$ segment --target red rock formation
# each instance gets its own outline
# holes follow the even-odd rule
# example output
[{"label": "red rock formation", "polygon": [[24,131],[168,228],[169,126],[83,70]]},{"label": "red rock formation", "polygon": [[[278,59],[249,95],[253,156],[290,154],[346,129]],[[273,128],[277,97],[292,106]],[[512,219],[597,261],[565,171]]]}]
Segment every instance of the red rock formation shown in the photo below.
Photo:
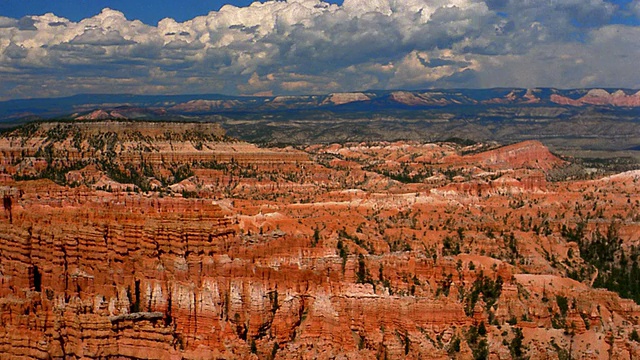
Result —
[{"label": "red rock formation", "polygon": [[450,104],[450,101],[443,97],[439,98],[428,93],[422,94],[417,94],[409,92],[401,91],[397,91],[390,94],[390,99],[399,103],[411,106],[426,105],[446,105]]},{"label": "red rock formation", "polygon": [[556,94],[552,94],[549,99],[554,103],[556,103],[562,105],[580,106],[583,104],[579,100],[575,100],[567,97]]},{"label": "red rock formation", "polygon": [[628,96],[624,91],[619,90],[611,94],[605,90],[599,89],[592,89],[584,96],[578,99],[572,99],[556,94],[551,95],[550,100],[555,103],[563,105],[579,106],[588,105],[601,105],[627,107],[640,107],[640,92]]},{"label": "red rock formation", "polygon": [[370,100],[370,97],[363,93],[331,93],[327,98],[322,104],[327,104],[340,105],[355,102],[362,101],[366,101]]},{"label": "red rock formation", "polygon": [[499,169],[517,169],[526,168],[546,170],[562,165],[564,162],[555,156],[541,143],[537,141],[527,141],[465,157],[465,160],[472,164],[481,164],[490,168]]},{"label": "red rock formation", "polygon": [[[304,151],[289,149],[263,149],[210,134],[199,151],[185,133],[199,126],[170,124],[140,127],[135,141],[127,124],[109,124],[110,132],[123,135],[112,150],[129,165],[144,159],[161,179],[188,163],[194,173],[171,186],[160,182],[157,189],[138,193],[112,188],[110,192],[72,183],[71,179],[86,179],[105,170],[99,161],[67,173],[58,185],[47,179],[15,181],[7,178],[0,189],[13,199],[13,224],[4,213],[0,221],[0,358],[149,358],[153,359],[266,358],[404,358],[425,359],[472,358],[486,339],[489,358],[511,358],[509,345],[521,328],[526,355],[538,359],[558,358],[558,348],[596,359],[610,353],[621,358],[638,355],[638,346],[628,335],[639,326],[640,306],[611,292],[591,287],[591,274],[578,281],[567,278],[570,271],[591,270],[581,257],[579,244],[564,237],[562,227],[573,229],[583,222],[586,240],[614,224],[621,243],[630,248],[640,230],[635,220],[640,193],[634,172],[592,181],[547,183],[543,171],[563,164],[538,142],[528,142],[467,155],[455,144],[382,143],[311,146]],[[15,175],[20,167],[27,171],[36,152],[26,144],[55,149],[54,156],[41,157],[46,169],[53,160],[72,164],[103,153],[89,151],[89,137],[76,149],[71,135],[54,141],[37,132],[30,137],[13,134],[0,139],[2,171]],[[197,165],[206,157],[219,159],[213,167]],[[87,124],[82,132],[102,134]],[[486,335],[471,336],[483,325]]]},{"label": "red rock formation", "polygon": [[117,111],[107,111],[100,109],[92,112],[88,114],[77,117],[76,120],[99,120],[120,119],[125,119],[126,117]]}]

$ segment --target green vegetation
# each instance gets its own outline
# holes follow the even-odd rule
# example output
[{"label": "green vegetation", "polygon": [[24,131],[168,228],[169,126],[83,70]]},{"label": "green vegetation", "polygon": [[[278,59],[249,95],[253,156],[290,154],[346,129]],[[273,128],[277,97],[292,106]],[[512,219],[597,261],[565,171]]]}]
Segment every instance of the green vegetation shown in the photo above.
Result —
[{"label": "green vegetation", "polygon": [[177,183],[182,181],[194,175],[190,164],[185,164],[179,165],[175,164],[169,168],[172,174],[173,178],[173,183]]},{"label": "green vegetation", "polygon": [[[46,168],[35,173],[18,173],[13,177],[17,180],[49,179],[61,185],[76,186],[81,184],[67,181],[66,175],[70,171],[79,170],[92,164],[116,182],[135,185],[139,190],[150,191],[149,182],[154,177],[165,186],[179,182],[193,175],[192,163],[176,164],[148,165],[143,159],[142,154],[153,151],[152,141],[163,140],[173,140],[196,143],[207,141],[230,141],[216,125],[209,124],[195,125],[191,123],[185,131],[168,131],[155,137],[143,135],[138,128],[138,122],[132,121],[123,122],[120,130],[112,131],[89,127],[82,122],[60,121],[49,123],[30,123],[3,133],[7,137],[23,137],[23,147],[28,137],[44,138],[43,144],[32,153],[23,152],[22,157],[33,157],[46,162]],[[117,158],[117,150],[119,145],[126,141],[138,143],[133,151],[140,151],[140,161],[124,162]],[[166,170],[172,174],[169,178],[164,178],[158,174]],[[219,165],[215,164],[202,164],[203,168],[207,165],[214,167]],[[72,149],[64,142],[70,142]],[[230,165],[224,164],[223,166],[227,169]]]},{"label": "green vegetation", "polygon": [[363,254],[359,254],[358,257],[358,265],[356,273],[356,282],[359,283],[367,283],[374,284],[374,283],[370,275],[365,262]]},{"label": "green vegetation", "polygon": [[124,169],[118,164],[108,161],[104,161],[100,163],[101,168],[106,174],[111,179],[122,184],[132,184],[136,186],[142,191],[146,191],[150,190],[149,182],[148,178],[143,175],[141,171],[131,164],[125,164]]},{"label": "green vegetation", "polygon": [[556,302],[560,311],[562,316],[565,317],[569,309],[568,300],[565,296],[560,295],[556,295]]},{"label": "green vegetation", "polygon": [[445,236],[442,242],[443,243],[442,252],[442,256],[453,256],[457,255],[461,253],[461,249],[464,242],[464,230],[461,228],[457,228],[457,236]]},{"label": "green vegetation", "polygon": [[465,313],[470,316],[473,314],[473,310],[476,304],[479,299],[479,295],[482,294],[486,309],[488,310],[493,306],[500,296],[503,283],[502,277],[498,276],[495,281],[488,277],[484,276],[482,272],[480,272],[477,278],[474,282],[471,290],[466,297],[465,302]]},{"label": "green vegetation", "polygon": [[277,353],[279,349],[279,346],[277,342],[274,342],[274,343],[270,356],[269,360],[270,359],[272,360],[276,358]]},{"label": "green vegetation", "polygon": [[320,240],[321,240],[320,231],[319,227],[316,226],[314,229],[314,233],[312,239],[311,245],[312,247],[316,247]]},{"label": "green vegetation", "polygon": [[488,358],[489,352],[488,343],[486,337],[486,328],[483,321],[477,326],[470,326],[466,333],[466,337],[467,343],[472,350],[473,358],[475,360],[484,360]]},{"label": "green vegetation", "polygon": [[[569,241],[574,241],[578,243],[581,257],[584,261],[598,270],[598,275],[594,282],[593,287],[602,287],[618,293],[625,298],[633,299],[636,303],[640,303],[640,268],[639,264],[640,248],[634,245],[625,248],[618,234],[618,227],[617,223],[611,223],[604,234],[598,229],[591,233],[590,240],[585,231],[586,223],[581,221],[573,229],[562,226],[562,236]],[[572,277],[583,278],[591,275],[593,271],[583,271],[577,274],[573,273]]]},{"label": "green vegetation", "polygon": [[345,269],[346,264],[349,254],[348,248],[344,245],[341,239],[339,239],[336,246],[339,252],[339,255],[342,259],[342,269],[344,273]]},{"label": "green vegetation", "polygon": [[454,335],[454,336],[450,342],[448,347],[447,352],[452,357],[455,353],[459,353],[461,349],[461,342],[460,338]]},{"label": "green vegetation", "polygon": [[552,347],[553,347],[557,354],[559,360],[571,360],[571,356],[568,350],[564,348],[563,348],[559,345],[552,338],[551,343]]}]

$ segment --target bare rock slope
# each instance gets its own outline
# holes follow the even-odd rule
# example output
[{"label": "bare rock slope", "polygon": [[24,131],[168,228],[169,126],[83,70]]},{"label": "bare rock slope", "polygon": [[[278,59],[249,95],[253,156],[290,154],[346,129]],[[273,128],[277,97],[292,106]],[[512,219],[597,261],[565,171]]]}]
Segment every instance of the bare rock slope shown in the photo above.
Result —
[{"label": "bare rock slope", "polygon": [[351,143],[275,149],[261,148],[228,138],[212,125],[114,122],[39,124],[0,137],[0,191],[7,200],[0,222],[0,359],[165,359],[256,358],[275,359],[386,358],[390,359],[507,358],[554,359],[579,356],[584,359],[628,359],[640,357],[639,324],[637,244],[640,231],[640,189],[636,172],[591,179],[560,182],[546,181],[547,172],[567,165],[536,141],[504,146],[406,142]]}]

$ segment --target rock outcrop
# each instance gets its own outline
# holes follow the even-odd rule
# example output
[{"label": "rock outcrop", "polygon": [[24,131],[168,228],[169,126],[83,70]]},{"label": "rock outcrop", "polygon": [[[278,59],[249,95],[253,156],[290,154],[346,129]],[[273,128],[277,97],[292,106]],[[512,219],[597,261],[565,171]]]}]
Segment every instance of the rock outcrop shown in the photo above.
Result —
[{"label": "rock outcrop", "polygon": [[562,95],[552,94],[550,100],[555,103],[563,105],[579,106],[588,105],[600,105],[626,107],[640,107],[640,92],[636,92],[632,94],[628,94],[622,90],[618,90],[612,93],[602,89],[593,89],[588,91],[585,95],[577,99],[572,99]]},{"label": "rock outcrop", "polygon": [[329,95],[325,99],[322,104],[326,104],[341,105],[361,101],[367,101],[372,99],[364,93],[333,93]]},{"label": "rock outcrop", "polygon": [[0,194],[11,199],[11,221],[6,208],[0,219],[0,358],[34,359],[102,358],[157,359],[263,358],[268,359],[390,358],[439,359],[474,357],[556,359],[572,352],[586,359],[639,357],[640,306],[598,286],[605,286],[624,294],[614,273],[598,267],[593,254],[606,253],[615,271],[633,271],[633,260],[624,268],[618,259],[635,259],[640,198],[636,172],[592,180],[547,182],[547,171],[566,165],[537,141],[504,146],[413,143],[409,142],[314,145],[304,149],[259,147],[229,139],[214,126],[202,124],[82,122],[70,124],[46,124],[19,129],[0,138]]},{"label": "rock outcrop", "polygon": [[473,155],[466,156],[465,160],[470,164],[485,166],[491,169],[521,169],[525,168],[534,169],[549,170],[555,167],[561,166],[566,163],[554,155],[539,141],[527,141],[507,146]]}]

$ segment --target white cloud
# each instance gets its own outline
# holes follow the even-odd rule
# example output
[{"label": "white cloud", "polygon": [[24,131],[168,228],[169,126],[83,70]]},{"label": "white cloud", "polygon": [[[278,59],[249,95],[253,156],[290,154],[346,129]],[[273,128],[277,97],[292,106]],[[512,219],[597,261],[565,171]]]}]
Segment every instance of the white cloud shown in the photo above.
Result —
[{"label": "white cloud", "polygon": [[131,40],[127,40],[120,34],[118,30],[111,30],[103,31],[96,29],[90,29],[77,36],[69,42],[70,44],[104,46],[130,45],[136,43]]},{"label": "white cloud", "polygon": [[640,0],[633,0],[629,5],[629,7],[632,13],[635,17],[640,17]]},{"label": "white cloud", "polygon": [[0,28],[6,28],[17,27],[18,21],[15,19],[10,18],[6,17],[0,16]]},{"label": "white cloud", "polygon": [[96,16],[75,22],[50,14],[15,19],[0,17],[0,74],[3,78],[0,98],[49,95],[80,92],[141,92],[146,91],[251,93],[272,91],[276,93],[362,90],[370,87],[387,88],[448,86],[557,86],[566,87],[615,83],[625,87],[640,84],[640,73],[628,70],[638,54],[640,39],[636,26],[608,25],[609,19],[621,10],[640,14],[640,0],[635,0],[624,10],[602,0],[345,0],[342,6],[315,0],[266,1],[241,8],[228,5],[217,11],[181,23],[167,17],[154,26],[128,20],[120,11],[105,9]]},{"label": "white cloud", "polygon": [[479,58],[484,70],[478,73],[479,85],[486,87],[500,86],[504,82],[518,86],[547,86],[564,88],[569,87],[617,87],[640,88],[640,79],[637,75],[637,60],[640,55],[640,28],[621,25],[608,25],[590,31],[585,36],[584,42],[564,43],[552,43],[539,46],[521,55],[508,55]]}]

